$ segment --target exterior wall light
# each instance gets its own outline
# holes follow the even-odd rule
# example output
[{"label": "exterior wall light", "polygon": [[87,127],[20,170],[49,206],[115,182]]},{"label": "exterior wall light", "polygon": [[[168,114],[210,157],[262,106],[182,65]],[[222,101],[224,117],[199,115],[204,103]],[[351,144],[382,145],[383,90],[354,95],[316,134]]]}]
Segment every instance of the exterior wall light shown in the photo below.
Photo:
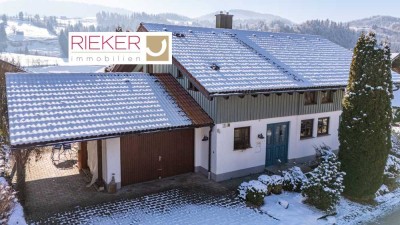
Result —
[{"label": "exterior wall light", "polygon": [[258,138],[260,139],[264,139],[265,138],[261,132],[259,135],[258,133]]},{"label": "exterior wall light", "polygon": [[202,140],[203,141],[208,141],[209,139],[209,137],[205,135]]}]

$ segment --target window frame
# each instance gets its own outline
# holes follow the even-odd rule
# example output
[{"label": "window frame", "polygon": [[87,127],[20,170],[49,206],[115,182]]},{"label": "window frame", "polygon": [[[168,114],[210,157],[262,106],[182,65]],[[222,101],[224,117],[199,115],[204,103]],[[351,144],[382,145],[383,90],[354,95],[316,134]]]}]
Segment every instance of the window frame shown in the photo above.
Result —
[{"label": "window frame", "polygon": [[[313,105],[317,104],[317,92],[315,91],[310,91],[308,92],[304,92],[304,105]],[[308,100],[307,95],[310,95],[308,94],[313,94],[314,98],[313,96],[313,101],[311,102],[306,101]]]},{"label": "window frame", "polygon": [[[321,104],[324,104],[333,103],[333,92],[330,90],[326,90],[328,91],[322,91],[321,94]],[[325,100],[324,95],[324,94],[328,94],[328,96],[329,98]]]},{"label": "window frame", "polygon": [[[250,137],[251,131],[251,127],[249,126],[245,127],[240,127],[234,128],[233,143],[234,141],[234,150],[244,150],[250,148],[251,148]],[[242,140],[238,141],[236,139],[236,131],[239,130],[240,134],[240,135],[244,135],[244,137],[242,136],[239,138]],[[240,142],[242,143],[237,143]]]},{"label": "window frame", "polygon": [[[304,119],[306,120],[301,120],[300,133],[300,139],[306,139],[311,138],[313,137],[314,125],[314,119]],[[302,136],[302,133],[304,132],[301,132],[307,128],[303,128],[303,122],[307,122],[311,121],[311,123],[310,130],[311,130],[309,135],[305,136]]]},{"label": "window frame", "polygon": [[[317,136],[320,136],[329,135],[329,129],[330,117],[320,117],[322,118],[318,118],[317,125]],[[320,132],[320,128],[325,127],[326,125],[326,132]],[[327,122],[325,126],[323,123],[323,120],[325,120],[326,118]],[[321,126],[320,125],[320,121],[322,122]]]}]

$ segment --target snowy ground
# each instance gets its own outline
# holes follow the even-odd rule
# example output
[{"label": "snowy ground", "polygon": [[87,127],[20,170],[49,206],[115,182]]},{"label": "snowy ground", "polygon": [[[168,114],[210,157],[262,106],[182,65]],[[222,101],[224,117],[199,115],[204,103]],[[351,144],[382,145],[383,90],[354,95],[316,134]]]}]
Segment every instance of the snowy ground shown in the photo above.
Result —
[{"label": "snowy ground", "polygon": [[[331,216],[325,219],[317,219],[325,215],[324,213],[314,208],[302,203],[302,196],[298,193],[287,192],[280,195],[272,195],[265,198],[265,205],[260,209],[269,215],[280,220],[280,222],[274,224],[291,225],[309,225],[332,224],[350,225],[365,224],[376,219],[378,217],[383,216],[397,209],[400,203],[400,189],[377,198],[376,200],[379,204],[377,206],[365,205],[355,203],[343,198],[342,199],[337,207],[337,216]],[[288,209],[284,209],[279,203],[278,201],[290,203]]]},{"label": "snowy ground", "polygon": [[[30,23],[31,22],[25,21],[13,20],[9,20],[8,22],[7,20],[6,32],[9,39],[13,41],[29,40],[36,39],[52,39],[57,38],[57,36],[53,34],[49,33],[47,29],[35,26]],[[23,36],[17,35],[13,32],[15,31],[23,31],[24,35]]]},{"label": "snowy ground", "polygon": [[20,66],[25,67],[30,67],[34,66],[34,67],[38,66],[57,65],[65,65],[66,63],[64,59],[63,58],[53,57],[43,56],[31,55],[19,54],[15,53],[3,52],[4,53],[0,53],[0,59],[5,60],[10,62],[13,61],[20,64]]},{"label": "snowy ground", "polygon": [[[57,35],[49,32],[46,28],[38,27],[34,25],[28,21],[21,21],[17,19],[10,19],[7,22],[6,31],[8,40],[9,38],[8,46],[6,52],[11,52],[18,53],[25,52],[26,47],[30,54],[35,54],[49,56],[60,56],[60,48]],[[19,33],[19,32],[23,32],[23,35]]]},{"label": "snowy ground", "polygon": [[[231,196],[214,196],[201,193],[189,193],[176,189],[151,195],[136,199],[119,201],[83,208],[78,208],[73,211],[58,214],[46,219],[37,222],[33,224],[54,223],[58,223],[73,224],[77,223],[84,224],[228,224],[253,224],[276,225],[317,225],[340,224],[347,225],[364,224],[383,214],[388,213],[400,203],[400,189],[376,199],[381,203],[377,207],[358,204],[342,199],[338,208],[338,214],[324,219],[318,219],[324,215],[324,213],[314,208],[302,203],[302,196],[298,193],[286,192],[280,195],[272,195],[265,198],[265,205],[260,208],[260,210],[247,207],[245,203]],[[289,207],[286,210],[279,202],[287,203]]]},{"label": "snowy ground", "polygon": [[[14,207],[14,209],[11,215],[10,216],[8,223],[10,225],[17,225],[15,224],[22,225],[26,225],[26,221],[25,221],[23,209],[20,203],[17,202]],[[4,178],[0,176],[0,184],[7,184],[7,182]]]}]

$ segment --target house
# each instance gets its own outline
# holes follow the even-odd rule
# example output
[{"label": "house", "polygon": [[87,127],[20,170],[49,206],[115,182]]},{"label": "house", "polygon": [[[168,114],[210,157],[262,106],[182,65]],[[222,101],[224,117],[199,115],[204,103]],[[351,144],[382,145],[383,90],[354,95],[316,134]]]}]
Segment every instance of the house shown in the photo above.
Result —
[{"label": "house", "polygon": [[[113,175],[119,187],[140,182],[194,171],[204,174],[217,181],[229,179],[263,171],[266,167],[291,162],[304,162],[314,159],[315,152],[314,147],[325,143],[335,150],[339,148],[338,129],[341,112],[341,102],[347,82],[352,56],[351,52],[319,36],[299,34],[290,34],[237,30],[232,29],[232,15],[217,14],[217,28],[206,28],[144,23],[137,29],[142,32],[164,31],[173,32],[173,65],[114,65],[107,68],[108,73],[56,73],[52,74],[34,73],[9,73],[6,77],[9,141],[12,148],[51,145],[55,143],[80,142],[79,167],[90,169],[98,185],[109,184]],[[395,85],[400,85],[400,74],[392,73]]]},{"label": "house", "polygon": [[[211,176],[214,180],[219,181],[264,171],[267,166],[290,162],[302,163],[314,159],[315,152],[314,147],[325,143],[335,150],[339,150],[338,129],[341,112],[341,103],[347,83],[352,56],[352,52],[333,43],[319,36],[300,34],[291,34],[238,30],[232,30],[232,15],[222,14],[216,15],[216,28],[206,28],[147,23],[141,24],[137,31],[146,32],[168,31],[173,33],[173,65],[117,65],[110,67],[109,71],[119,72],[142,71],[150,73],[169,73],[196,101],[213,120],[215,125],[210,130],[210,141],[211,155],[207,155],[211,163]],[[195,171],[207,174],[208,164],[204,160]],[[400,75],[393,72],[393,80],[396,85],[400,84]]]},{"label": "house", "polygon": [[193,172],[207,150],[208,143],[202,139],[209,134],[205,130],[214,123],[210,118],[178,83],[175,79],[168,74],[123,73],[6,73],[6,86],[8,117],[7,125],[9,128],[8,141],[13,149],[35,146],[45,146],[61,143],[80,142],[79,167],[84,168],[89,167],[98,186],[103,187],[104,183],[109,184],[113,175],[118,187],[131,184],[175,175],[189,172]]}]

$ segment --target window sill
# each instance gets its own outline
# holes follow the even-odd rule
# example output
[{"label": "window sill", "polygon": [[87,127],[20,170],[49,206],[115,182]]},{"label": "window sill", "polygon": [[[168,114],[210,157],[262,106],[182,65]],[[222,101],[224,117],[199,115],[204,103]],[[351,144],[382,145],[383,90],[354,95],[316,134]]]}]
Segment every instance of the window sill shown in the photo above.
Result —
[{"label": "window sill", "polygon": [[247,147],[238,149],[240,148],[237,149],[232,150],[234,151],[243,151],[253,148],[251,146],[249,146]]},{"label": "window sill", "polygon": [[318,134],[317,137],[323,137],[332,135],[328,133],[326,134]]},{"label": "window sill", "polygon": [[308,104],[304,104],[304,106],[310,106],[317,105],[317,103],[312,103]]},{"label": "window sill", "polygon": [[313,139],[315,137],[310,136],[312,137],[301,137],[300,140],[304,140]]}]

